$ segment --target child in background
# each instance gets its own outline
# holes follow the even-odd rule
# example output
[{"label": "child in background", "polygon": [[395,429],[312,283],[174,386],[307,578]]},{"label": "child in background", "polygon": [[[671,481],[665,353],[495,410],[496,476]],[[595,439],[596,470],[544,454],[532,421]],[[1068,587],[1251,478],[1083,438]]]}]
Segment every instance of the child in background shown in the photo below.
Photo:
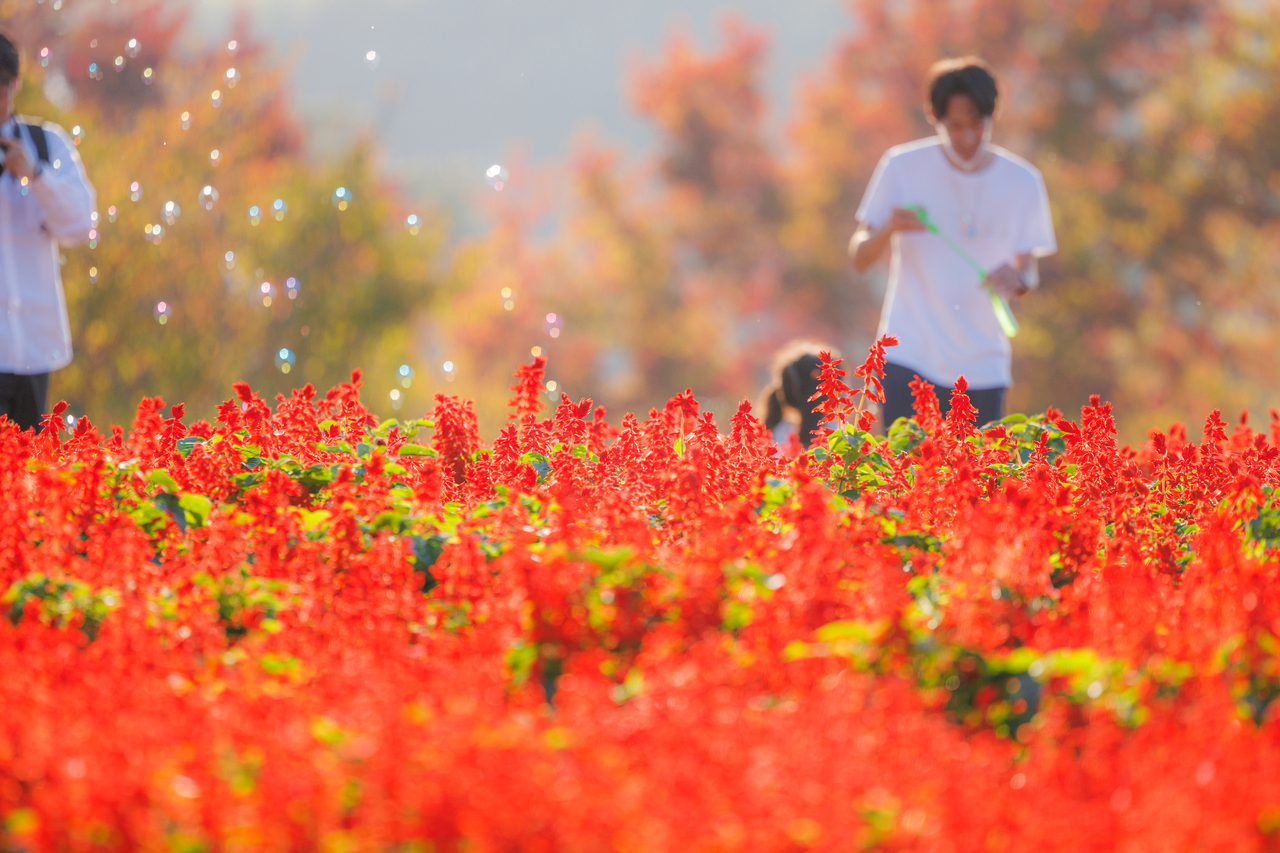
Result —
[{"label": "child in background", "polygon": [[787,345],[776,354],[772,372],[773,380],[761,393],[758,409],[765,411],[765,426],[772,432],[775,443],[783,447],[795,439],[801,448],[807,448],[813,439],[813,434],[821,424],[820,416],[813,411],[819,401],[810,402],[810,398],[816,393],[821,376],[820,351],[831,351],[833,358],[840,358],[833,348],[811,342],[799,341]]}]

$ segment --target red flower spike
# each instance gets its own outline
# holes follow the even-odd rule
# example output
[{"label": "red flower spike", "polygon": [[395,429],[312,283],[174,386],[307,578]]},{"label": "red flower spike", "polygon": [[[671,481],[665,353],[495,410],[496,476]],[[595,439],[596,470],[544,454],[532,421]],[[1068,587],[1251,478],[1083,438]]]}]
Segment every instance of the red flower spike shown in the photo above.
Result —
[{"label": "red flower spike", "polygon": [[975,426],[978,411],[971,405],[971,401],[966,392],[968,387],[967,381],[962,374],[956,381],[951,396],[951,407],[946,417],[947,432],[955,439],[961,439],[977,433]]},{"label": "red flower spike", "polygon": [[863,393],[879,404],[884,402],[880,379],[883,377],[886,360],[885,348],[899,345],[899,341],[895,335],[885,334],[869,348],[868,357],[861,366],[855,370],[854,375],[864,380]]},{"label": "red flower spike", "polygon": [[516,410],[509,418],[521,418],[527,415],[535,416],[546,408],[542,398],[545,389],[544,382],[547,359],[538,355],[531,363],[518,366],[515,376],[517,382],[509,389],[516,393],[506,404]]},{"label": "red flower spike", "polygon": [[916,374],[909,386],[912,393],[916,421],[929,434],[935,434],[944,425],[934,386]]},{"label": "red flower spike", "polygon": [[691,388],[687,388],[684,392],[673,397],[666,403],[665,410],[671,412],[679,412],[682,418],[692,421],[698,417],[700,406]]},{"label": "red flower spike", "polygon": [[1203,430],[1203,434],[1206,442],[1214,443],[1221,442],[1226,440],[1225,424],[1222,420],[1220,410],[1216,409],[1207,417]]},{"label": "red flower spike", "polygon": [[457,397],[436,393],[436,406],[430,411],[429,418],[437,425],[433,443],[441,459],[452,471],[455,483],[462,483],[471,455],[481,447],[476,417],[471,402]]},{"label": "red flower spike", "polygon": [[842,359],[832,359],[830,352],[824,351],[819,354],[821,362],[821,373],[818,389],[808,400],[817,403],[813,411],[829,416],[824,421],[834,418],[842,428],[846,422],[848,413],[853,410],[851,389],[841,380],[847,373],[838,367],[843,363]]},{"label": "red flower spike", "polygon": [[65,426],[61,416],[70,405],[65,401],[59,401],[50,413],[44,416],[42,420],[42,425],[41,434],[56,437],[61,429]]}]

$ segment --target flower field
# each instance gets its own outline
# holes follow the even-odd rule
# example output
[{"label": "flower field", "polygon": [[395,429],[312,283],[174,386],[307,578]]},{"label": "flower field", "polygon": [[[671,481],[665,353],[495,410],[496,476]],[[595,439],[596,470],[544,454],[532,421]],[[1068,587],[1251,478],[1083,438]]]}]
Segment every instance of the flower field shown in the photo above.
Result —
[{"label": "flower field", "polygon": [[379,424],[359,402],[359,377],[319,397],[309,386],[272,406],[241,384],[214,423],[183,424],[182,407],[144,399],[131,430],[102,435],[84,419],[67,435],[57,411],[38,435],[0,426],[0,809],[4,850],[647,851],[900,850],[1280,850],[1280,501],[1280,421],[1261,431],[1210,415],[1199,438],[1177,427],[1134,450],[1116,447],[1109,405],[1094,400],[1076,423],[1053,411],[975,431],[961,382],[944,420],[929,389],[919,389],[920,418],[874,439],[859,401],[874,394],[884,349],[875,348],[850,391],[837,364],[827,364],[822,401],[837,428],[817,452],[783,458],[744,404],[723,434],[690,393],[615,428],[587,401],[563,400],[545,414],[542,359],[519,369],[509,424],[482,443],[469,402],[441,395],[426,420]]}]

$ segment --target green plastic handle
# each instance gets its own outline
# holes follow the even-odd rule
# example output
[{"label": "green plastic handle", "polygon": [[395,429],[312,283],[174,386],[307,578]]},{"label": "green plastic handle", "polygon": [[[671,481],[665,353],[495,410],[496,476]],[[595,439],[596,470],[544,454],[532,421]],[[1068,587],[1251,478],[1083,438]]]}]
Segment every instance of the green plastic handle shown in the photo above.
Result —
[{"label": "green plastic handle", "polygon": [[942,232],[929,216],[925,209],[918,205],[912,205],[905,208],[914,212],[927,230],[936,235],[964,261],[977,272],[989,297],[995,317],[1007,337],[1012,338],[1018,334],[1019,326],[1008,303],[986,282],[987,272],[962,246]]}]

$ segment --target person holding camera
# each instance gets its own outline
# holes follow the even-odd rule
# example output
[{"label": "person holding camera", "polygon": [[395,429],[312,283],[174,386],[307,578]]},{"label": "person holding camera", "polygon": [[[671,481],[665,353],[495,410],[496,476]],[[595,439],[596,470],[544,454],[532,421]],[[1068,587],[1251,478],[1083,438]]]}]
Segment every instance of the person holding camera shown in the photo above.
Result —
[{"label": "person holding camera", "polygon": [[[990,142],[997,102],[997,81],[980,58],[966,57],[936,63],[929,74],[927,114],[938,135],[889,149],[875,170],[858,212],[859,227],[849,244],[851,262],[862,272],[890,251],[890,274],[878,334],[894,333],[900,341],[884,373],[884,426],[914,414],[910,384],[916,375],[942,390],[938,401],[944,414],[950,407],[948,390],[960,375],[965,376],[979,425],[1003,418],[1005,394],[1012,381],[1009,331],[984,287],[1005,298],[1019,296],[1039,286],[1038,259],[1054,253],[1057,247],[1047,194],[1041,173],[1031,163]],[[975,263],[988,271],[984,277],[974,270]]]},{"label": "person holding camera", "polygon": [[64,129],[50,123],[36,123],[14,115],[14,103],[21,86],[19,51],[9,38],[0,33],[0,190],[0,414],[24,429],[38,427],[47,408],[49,373],[70,364],[72,357],[71,337],[60,272],[59,244],[85,241],[92,227],[96,197],[76,150]]}]

